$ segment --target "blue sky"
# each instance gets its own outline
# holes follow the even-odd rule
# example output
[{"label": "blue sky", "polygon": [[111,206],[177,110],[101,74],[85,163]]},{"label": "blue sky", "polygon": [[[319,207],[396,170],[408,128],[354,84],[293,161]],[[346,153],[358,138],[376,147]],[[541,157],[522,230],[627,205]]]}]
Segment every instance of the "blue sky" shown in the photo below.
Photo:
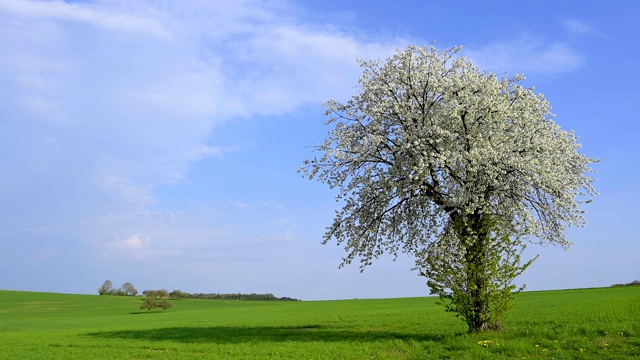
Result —
[{"label": "blue sky", "polygon": [[360,71],[355,59],[386,58],[409,45],[464,46],[463,54],[484,70],[508,74],[525,73],[528,84],[546,95],[562,128],[577,132],[586,154],[604,160],[595,166],[599,198],[587,207],[587,227],[567,231],[572,249],[530,246],[527,255],[542,255],[518,280],[532,290],[603,286],[640,279],[637,225],[640,214],[640,153],[638,143],[640,103],[640,4],[630,1],[490,1],[334,1],[76,1],[72,2],[0,0],[0,202],[0,289],[92,293],[108,278],[117,286],[129,280],[140,290],[161,288],[191,292],[266,292],[308,300],[354,298],[423,296],[429,293],[425,280],[411,271],[412,259],[383,257],[361,274],[356,266],[337,269],[344,252],[333,243],[323,246],[319,242],[337,207],[335,193],[321,183],[305,180],[296,172],[303,160],[312,157],[309,146],[323,140],[328,131],[322,103],[330,98],[345,100],[354,93]]}]

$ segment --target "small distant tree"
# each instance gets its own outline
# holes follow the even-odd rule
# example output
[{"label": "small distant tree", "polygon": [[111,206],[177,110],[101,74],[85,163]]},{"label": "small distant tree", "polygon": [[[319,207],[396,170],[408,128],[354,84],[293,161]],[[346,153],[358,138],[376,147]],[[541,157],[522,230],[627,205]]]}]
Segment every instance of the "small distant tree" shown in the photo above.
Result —
[{"label": "small distant tree", "polygon": [[153,308],[157,307],[157,303],[156,299],[149,297],[148,296],[140,307],[140,309],[147,309],[149,313]]},{"label": "small distant tree", "polygon": [[114,291],[113,284],[111,280],[106,280],[103,284],[103,285],[98,288],[99,295],[110,295],[114,293]]},{"label": "small distant tree", "polygon": [[157,306],[161,307],[165,312],[168,309],[173,307],[173,304],[171,303],[166,299],[162,299],[157,302]]},{"label": "small distant tree", "polygon": [[173,304],[169,302],[167,298],[169,294],[167,290],[163,290],[153,291],[145,290],[143,293],[145,294],[146,298],[142,305],[141,304],[140,309],[147,309],[149,313],[152,309],[160,307],[165,311],[168,309],[173,307]]},{"label": "small distant tree", "polygon": [[121,286],[123,287],[121,288],[124,294],[124,295],[135,296],[138,294],[138,291],[131,282],[127,282]]}]

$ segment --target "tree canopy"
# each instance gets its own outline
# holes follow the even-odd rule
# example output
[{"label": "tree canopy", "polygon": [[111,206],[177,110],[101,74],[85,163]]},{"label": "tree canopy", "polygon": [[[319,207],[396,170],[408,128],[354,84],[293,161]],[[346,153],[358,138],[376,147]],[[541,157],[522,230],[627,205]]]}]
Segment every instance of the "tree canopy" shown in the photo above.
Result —
[{"label": "tree canopy", "polygon": [[[554,121],[550,106],[543,95],[522,86],[523,76],[503,77],[479,69],[458,54],[460,47],[440,51],[432,46],[418,47],[412,46],[384,61],[360,61],[363,72],[358,93],[345,103],[331,100],[326,103],[327,124],[334,126],[325,141],[314,148],[322,155],[307,161],[301,169],[309,179],[316,178],[338,190],[337,200],[343,205],[324,235],[324,244],[333,239],[344,246],[347,253],[341,265],[349,264],[358,257],[362,269],[384,253],[407,253],[416,257],[416,269],[429,278],[432,291],[454,302],[453,311],[460,312],[455,303],[463,297],[472,300],[468,314],[462,314],[473,332],[495,325],[496,315],[488,314],[491,300],[479,301],[483,293],[492,294],[492,284],[502,283],[493,290],[512,288],[508,283],[531,263],[520,264],[519,254],[525,238],[533,242],[560,245],[567,248],[570,244],[564,233],[567,226],[582,226],[586,223],[580,205],[591,200],[596,193],[589,175],[594,159],[579,152],[580,146],[574,133],[562,130]],[[451,277],[454,272],[463,278],[453,281]]]},{"label": "tree canopy", "polygon": [[106,280],[98,289],[99,296],[100,295],[111,295],[116,290],[113,288],[113,284],[111,280]]}]

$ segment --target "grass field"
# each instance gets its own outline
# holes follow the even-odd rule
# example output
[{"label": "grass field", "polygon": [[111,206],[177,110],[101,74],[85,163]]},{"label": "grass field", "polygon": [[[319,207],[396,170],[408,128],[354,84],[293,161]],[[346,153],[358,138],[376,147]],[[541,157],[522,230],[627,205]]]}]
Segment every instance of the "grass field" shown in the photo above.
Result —
[{"label": "grass field", "polygon": [[625,359],[640,358],[640,287],[609,288],[521,293],[505,320],[506,331],[468,335],[465,324],[436,304],[437,298],[415,298],[302,302],[264,302],[196,300],[173,300],[174,308],[166,311],[156,310],[150,313],[140,311],[141,298],[4,291],[0,291],[0,359],[221,359],[581,359]]}]

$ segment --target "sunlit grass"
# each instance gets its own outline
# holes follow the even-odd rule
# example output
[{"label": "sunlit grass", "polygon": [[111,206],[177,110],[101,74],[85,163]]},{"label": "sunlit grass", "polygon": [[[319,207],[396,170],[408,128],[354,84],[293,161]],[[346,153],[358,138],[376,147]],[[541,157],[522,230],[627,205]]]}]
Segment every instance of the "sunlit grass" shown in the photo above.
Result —
[{"label": "sunlit grass", "polygon": [[65,359],[74,358],[194,359],[204,358],[263,359],[479,359],[487,358],[500,359],[630,359],[640,357],[640,287],[614,288],[520,293],[505,320],[505,331],[476,334],[468,334],[464,323],[438,305],[436,298],[422,298],[296,302],[217,301],[207,300],[173,300],[174,308],[166,311],[155,310],[150,313],[139,310],[140,298],[0,291],[0,346],[3,358]]}]

